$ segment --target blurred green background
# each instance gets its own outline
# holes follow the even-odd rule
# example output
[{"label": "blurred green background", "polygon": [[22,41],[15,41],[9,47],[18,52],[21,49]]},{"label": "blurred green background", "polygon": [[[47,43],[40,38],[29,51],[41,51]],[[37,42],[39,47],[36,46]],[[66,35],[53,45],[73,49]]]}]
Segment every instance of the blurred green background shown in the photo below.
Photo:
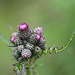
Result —
[{"label": "blurred green background", "polygon": [[[60,47],[64,45],[66,45],[65,44],[70,36],[72,32],[75,28],[75,0],[0,0],[0,33],[3,35],[10,41],[10,36],[13,31],[10,30],[7,25],[9,24],[10,25],[13,27],[14,31],[18,31],[16,29],[19,24],[23,22],[26,22],[30,27],[30,28],[34,29],[35,27],[42,26],[44,29],[44,37],[46,38],[47,42],[47,47],[55,45],[56,46]],[[52,56],[48,55],[43,56],[35,62],[37,63],[35,64],[42,64],[42,66],[37,66],[36,68],[39,75],[75,75],[75,39],[74,37],[73,41],[68,48],[64,51],[55,55],[56,54],[50,55]],[[12,71],[13,68],[12,65],[15,61],[13,60],[12,51],[8,48],[6,44],[4,44],[0,39],[0,75],[16,75]]]}]

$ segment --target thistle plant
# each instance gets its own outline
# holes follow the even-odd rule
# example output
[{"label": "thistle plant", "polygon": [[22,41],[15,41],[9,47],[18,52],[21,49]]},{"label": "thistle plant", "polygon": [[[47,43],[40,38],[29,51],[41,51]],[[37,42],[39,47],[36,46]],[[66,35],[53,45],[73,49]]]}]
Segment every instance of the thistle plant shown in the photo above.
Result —
[{"label": "thistle plant", "polygon": [[[26,23],[23,23],[17,26],[17,32],[12,33],[11,38],[10,36],[10,41],[13,45],[14,46],[9,46],[9,47],[14,49],[12,53],[12,54],[14,58],[17,62],[18,63],[13,64],[14,68],[13,71],[14,71],[16,75],[37,75],[36,71],[35,73],[35,68],[34,64],[37,59],[41,58],[41,56],[47,54],[51,54],[53,51],[56,55],[56,53],[60,53],[61,52],[68,47],[72,40],[75,34],[75,32],[73,32],[67,43],[62,47],[60,48],[53,46],[48,48],[46,47],[47,43],[46,45],[46,40],[44,36],[43,38],[43,31],[44,31],[43,27],[38,27],[33,30],[32,31]],[[5,38],[0,35],[0,38],[3,39],[3,42],[4,42],[6,41],[8,45],[8,41],[6,40],[4,40],[4,39]]]}]

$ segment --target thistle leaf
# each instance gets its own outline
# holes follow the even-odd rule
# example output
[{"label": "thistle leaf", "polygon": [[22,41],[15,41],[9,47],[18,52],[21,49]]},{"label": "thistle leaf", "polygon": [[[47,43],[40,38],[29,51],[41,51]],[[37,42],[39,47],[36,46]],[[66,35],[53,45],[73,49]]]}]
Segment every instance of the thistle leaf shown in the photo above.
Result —
[{"label": "thistle leaf", "polygon": [[9,45],[10,44],[6,38],[1,34],[0,35],[0,40],[2,40],[5,44]]},{"label": "thistle leaf", "polygon": [[[1,33],[0,35],[0,40],[7,45],[7,46],[11,44]],[[11,47],[9,48],[13,50],[15,48]]]},{"label": "thistle leaf", "polygon": [[8,25],[7,23],[8,28],[12,31],[14,31],[14,30],[9,23]]}]

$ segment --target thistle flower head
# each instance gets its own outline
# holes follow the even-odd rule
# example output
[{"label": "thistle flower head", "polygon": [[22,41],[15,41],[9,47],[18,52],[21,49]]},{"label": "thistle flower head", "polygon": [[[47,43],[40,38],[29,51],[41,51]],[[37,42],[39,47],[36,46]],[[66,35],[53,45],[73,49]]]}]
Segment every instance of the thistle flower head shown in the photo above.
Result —
[{"label": "thistle flower head", "polygon": [[13,32],[15,33],[12,33],[10,40],[11,43],[15,43],[16,42],[18,37],[18,33],[17,32]]},{"label": "thistle flower head", "polygon": [[30,43],[27,43],[26,46],[27,49],[34,50],[34,45]]},{"label": "thistle flower head", "polygon": [[33,32],[38,34],[42,34],[44,29],[42,28],[44,27],[38,27],[34,29]]},{"label": "thistle flower head", "polygon": [[32,54],[30,50],[28,49],[24,49],[21,54],[23,58],[30,58]]},{"label": "thistle flower head", "polygon": [[41,34],[41,31],[39,30],[37,30],[36,33]]},{"label": "thistle flower head", "polygon": [[37,46],[35,46],[34,52],[37,53],[41,52],[41,48]]},{"label": "thistle flower head", "polygon": [[12,36],[10,39],[11,42],[13,43],[16,39],[16,37]]},{"label": "thistle flower head", "polygon": [[46,43],[46,39],[43,37],[42,36],[39,42],[40,44],[45,45]]},{"label": "thistle flower head", "polygon": [[24,45],[19,45],[17,48],[17,49],[20,53],[24,48]]},{"label": "thistle flower head", "polygon": [[10,42],[14,44],[15,46],[22,45],[23,44],[22,39],[21,41],[19,37],[14,37],[13,35],[10,39]]},{"label": "thistle flower head", "polygon": [[35,38],[38,40],[40,40],[41,36],[40,34],[35,34]]},{"label": "thistle flower head", "polygon": [[40,40],[41,36],[40,34],[35,34],[35,33],[31,35],[29,41],[30,43],[36,45],[34,44],[38,44],[36,43]]},{"label": "thistle flower head", "polygon": [[29,26],[25,23],[20,24],[18,27],[17,27],[19,31],[23,31],[27,29],[28,27]]},{"label": "thistle flower head", "polygon": [[16,48],[13,52],[14,53],[12,53],[16,60],[20,57],[20,54],[17,50]]}]

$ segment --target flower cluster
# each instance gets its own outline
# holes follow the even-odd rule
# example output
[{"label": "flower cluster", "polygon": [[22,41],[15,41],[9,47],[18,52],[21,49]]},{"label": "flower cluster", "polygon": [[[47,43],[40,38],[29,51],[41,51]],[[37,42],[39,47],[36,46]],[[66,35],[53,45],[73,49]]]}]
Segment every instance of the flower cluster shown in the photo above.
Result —
[{"label": "flower cluster", "polygon": [[10,40],[11,44],[12,42],[16,48],[13,52],[14,53],[12,53],[14,57],[18,62],[22,62],[26,60],[31,59],[33,57],[35,57],[35,59],[39,58],[43,53],[43,52],[46,48],[46,41],[44,37],[43,36],[43,30],[45,30],[41,27],[38,27],[33,30],[32,31],[26,23],[21,23],[23,24],[18,25],[17,30],[19,32],[16,32],[12,33]]},{"label": "flower cluster", "polygon": [[14,45],[12,46],[8,46],[11,47],[16,47],[16,49],[12,52],[14,53],[12,53],[14,57],[18,62],[18,63],[13,64],[14,68],[13,71],[15,71],[16,75],[26,75],[27,72],[27,75],[29,74],[34,75],[31,73],[35,73],[35,75],[37,74],[31,70],[34,69],[35,65],[34,64],[36,59],[40,58],[43,54],[49,54],[56,53],[54,54],[62,52],[64,50],[68,47],[72,40],[75,35],[75,31],[74,30],[71,36],[67,42],[63,47],[59,48],[54,46],[47,48],[46,47],[46,41],[44,37],[43,38],[43,33],[44,29],[42,27],[38,27],[33,30],[32,31],[26,23],[21,23],[23,24],[18,25],[17,30],[17,32],[12,33],[10,40],[10,42]]}]

